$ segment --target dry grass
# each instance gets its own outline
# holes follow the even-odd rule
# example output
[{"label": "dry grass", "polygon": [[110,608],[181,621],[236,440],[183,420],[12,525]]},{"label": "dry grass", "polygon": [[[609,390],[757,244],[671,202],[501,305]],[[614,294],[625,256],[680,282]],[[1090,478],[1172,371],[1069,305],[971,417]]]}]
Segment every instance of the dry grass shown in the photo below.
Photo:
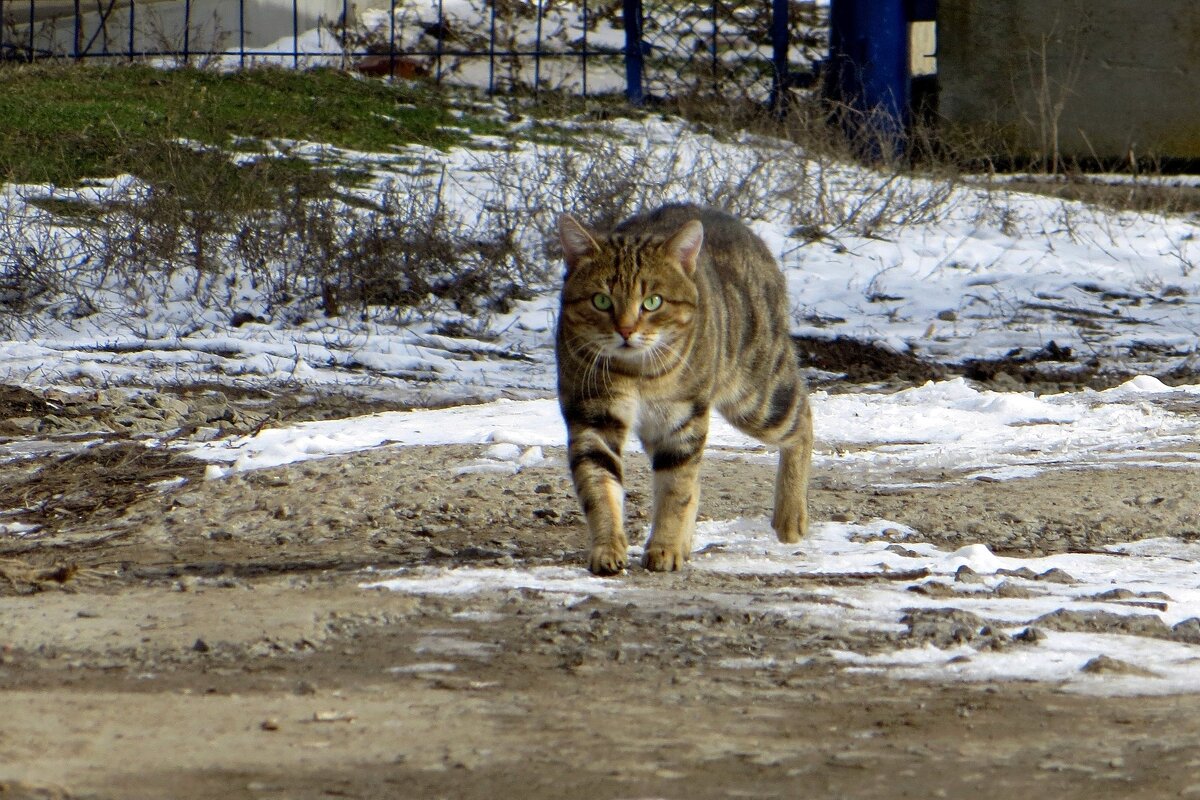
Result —
[{"label": "dry grass", "polygon": [[[125,440],[101,444],[63,456],[52,456],[21,462],[18,469],[7,469],[0,484],[0,508],[6,509],[5,521],[41,526],[31,537],[35,540],[64,531],[84,527],[94,530],[105,522],[119,517],[141,498],[159,491],[150,484],[182,477],[191,480],[201,479],[205,467],[203,463],[163,448],[151,448],[141,443]],[[24,550],[20,544],[0,549],[0,554]]]}]

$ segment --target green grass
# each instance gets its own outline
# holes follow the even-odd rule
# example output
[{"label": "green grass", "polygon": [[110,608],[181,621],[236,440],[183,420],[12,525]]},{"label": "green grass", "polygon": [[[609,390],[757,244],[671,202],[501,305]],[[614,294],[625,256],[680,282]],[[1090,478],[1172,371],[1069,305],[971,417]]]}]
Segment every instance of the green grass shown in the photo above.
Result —
[{"label": "green grass", "polygon": [[0,66],[0,131],[0,179],[15,182],[48,182],[65,185],[126,172],[150,179],[160,178],[167,167],[174,172],[178,155],[171,143],[185,139],[230,149],[254,150],[253,141],[231,144],[238,136],[252,139],[304,139],[358,150],[383,151],[414,142],[443,149],[465,139],[467,135],[444,127],[466,128],[473,133],[497,133],[502,124],[475,116],[453,117],[444,100],[419,87],[400,87],[331,70],[258,69],[230,74],[190,69],[160,70],[143,66],[64,65]]}]

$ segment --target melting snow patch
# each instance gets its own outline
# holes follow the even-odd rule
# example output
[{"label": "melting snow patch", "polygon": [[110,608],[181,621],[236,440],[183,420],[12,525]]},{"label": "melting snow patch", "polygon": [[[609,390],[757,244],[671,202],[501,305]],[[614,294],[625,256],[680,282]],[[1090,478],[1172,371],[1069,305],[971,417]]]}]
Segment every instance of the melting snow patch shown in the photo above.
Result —
[{"label": "melting snow patch", "polygon": [[620,590],[620,582],[596,577],[583,568],[547,567],[535,567],[526,569],[483,568],[421,568],[397,573],[396,577],[362,584],[362,588],[381,588],[418,594],[455,595],[517,589],[525,589],[573,595],[607,595]]},{"label": "melting snow patch", "polygon": [[[1152,378],[1140,377],[1105,392],[1083,391],[1040,397],[976,389],[962,379],[933,383],[888,395],[858,393],[813,395],[818,465],[850,470],[936,469],[967,472],[976,479],[1005,480],[1031,476],[1044,469],[1126,463],[1135,456],[1142,463],[1179,465],[1178,445],[1192,442],[1200,429],[1193,416],[1173,412],[1154,398],[1200,395],[1200,387],[1171,388]],[[565,432],[556,400],[520,401],[504,400],[472,406],[376,414],[352,419],[310,422],[227,440],[188,445],[189,454],[239,472],[392,445],[489,444],[482,459],[457,467],[462,471],[512,472],[541,462],[544,446],[565,446]],[[714,414],[707,446],[723,456],[765,454],[765,449]],[[1195,466],[1195,458],[1184,453],[1184,465]]]},{"label": "melting snow patch", "polygon": [[[731,607],[752,602],[756,611],[799,619],[818,627],[892,632],[912,645],[869,655],[834,650],[830,655],[848,668],[878,672],[902,678],[975,681],[1009,679],[1056,682],[1071,691],[1110,694],[1174,693],[1200,691],[1200,583],[1194,575],[1200,546],[1164,537],[1111,548],[1111,553],[1063,554],[1032,558],[998,556],[981,543],[946,551],[916,540],[920,533],[883,519],[862,525],[818,524],[800,545],[779,544],[765,518],[699,523],[691,570],[741,576],[776,576],[769,589],[754,589],[755,597],[726,591],[707,592],[695,583],[647,586],[636,574],[617,579],[593,577],[582,568],[429,568],[409,570],[363,585],[419,594],[472,594],[527,588],[559,596],[567,603],[593,595],[625,602],[646,600],[668,607],[683,607],[699,597]],[[728,668],[783,669],[769,653],[753,659],[727,659],[717,664]],[[788,576],[812,598],[797,597]],[[822,583],[822,579],[848,577],[854,580]],[[900,549],[891,540],[898,537],[907,541]],[[944,627],[950,641],[939,638]]]}]

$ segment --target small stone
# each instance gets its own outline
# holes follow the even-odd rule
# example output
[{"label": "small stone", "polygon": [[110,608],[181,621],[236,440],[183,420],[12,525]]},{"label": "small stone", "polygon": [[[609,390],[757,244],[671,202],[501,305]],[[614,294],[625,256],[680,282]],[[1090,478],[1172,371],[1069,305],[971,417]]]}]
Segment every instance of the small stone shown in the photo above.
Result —
[{"label": "small stone", "polygon": [[534,492],[538,494],[549,494],[553,492],[553,487],[548,483],[538,484],[534,489]]},{"label": "small stone", "polygon": [[199,426],[195,429],[190,437],[192,441],[201,442],[207,442],[212,441],[220,437],[221,431],[219,428],[205,425],[206,426]]},{"label": "small stone", "polygon": [[1068,609],[1060,609],[1040,616],[1034,622],[1042,627],[1060,631],[1077,632],[1119,633],[1123,634],[1167,638],[1171,638],[1171,630],[1157,614],[1124,614],[1102,611],[1076,611]]},{"label": "small stone", "polygon": [[931,580],[924,583],[916,584],[908,587],[908,591],[930,597],[940,598],[945,597],[953,597],[958,595],[951,585],[934,580]]},{"label": "small stone", "polygon": [[1063,584],[1073,584],[1077,582],[1075,578],[1064,570],[1060,568],[1052,568],[1037,576],[1036,580],[1047,582]]},{"label": "small stone", "polygon": [[201,638],[197,638],[191,648],[194,652],[205,653],[210,652],[210,645]]},{"label": "small stone", "polygon": [[938,312],[936,316],[938,320],[945,321],[957,321],[957,312],[951,309],[947,309]]},{"label": "small stone", "polygon": [[1033,644],[1044,640],[1048,637],[1045,633],[1036,627],[1030,626],[1013,636],[1014,641],[1016,641]]},{"label": "small stone", "polygon": [[1172,639],[1192,644],[1200,644],[1200,619],[1194,617],[1183,620],[1172,627]]},{"label": "small stone", "polygon": [[260,728],[265,731],[277,731],[280,727],[279,721],[275,718],[267,718],[260,723]]},{"label": "small stone", "polygon": [[986,582],[987,577],[978,573],[968,566],[964,564],[959,567],[955,574],[955,581],[970,584],[980,584]]},{"label": "small stone", "polygon": [[832,765],[851,768],[864,769],[873,764],[878,760],[868,754],[852,751],[845,751],[831,754],[827,761]]},{"label": "small stone", "polygon": [[1082,672],[1092,674],[1119,674],[1152,677],[1157,677],[1157,673],[1134,664],[1104,655],[1099,655],[1085,663],[1081,668]]},{"label": "small stone", "polygon": [[997,597],[1009,599],[1026,599],[1041,596],[1045,593],[1033,590],[1013,583],[1009,581],[1004,581],[995,587],[994,594]]}]

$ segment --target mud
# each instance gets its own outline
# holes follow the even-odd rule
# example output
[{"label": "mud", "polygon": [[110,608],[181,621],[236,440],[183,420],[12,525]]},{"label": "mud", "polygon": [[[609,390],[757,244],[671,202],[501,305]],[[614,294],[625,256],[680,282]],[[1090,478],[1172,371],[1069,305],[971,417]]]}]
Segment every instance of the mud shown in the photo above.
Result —
[{"label": "mud", "polygon": [[[270,423],[283,412],[269,397],[226,398],[226,407],[201,390],[164,397],[143,393],[135,425],[122,427],[106,412],[65,413],[45,452],[14,436],[6,446],[25,453],[0,464],[5,506],[26,509],[4,518],[42,527],[0,537],[0,798],[386,798],[1075,797],[1200,797],[1200,695],[1100,699],[1067,694],[1051,683],[898,681],[852,671],[828,654],[969,641],[974,647],[1036,647],[1040,630],[1096,630],[1197,642],[1196,625],[1172,628],[1136,617],[1069,612],[1049,615],[1017,636],[998,633],[983,619],[964,612],[913,611],[892,631],[837,630],[762,610],[781,588],[805,598],[858,581],[892,580],[922,591],[943,591],[914,574],[810,576],[804,580],[708,573],[650,574],[635,566],[618,579],[688,602],[569,597],[531,590],[502,590],[467,596],[419,596],[362,587],[392,568],[426,566],[580,565],[586,552],[584,527],[559,452],[515,475],[454,472],[482,452],[476,447],[388,448],[208,481],[199,465],[169,450],[171,440]],[[988,482],[940,472],[889,476],[891,489],[866,476],[821,469],[813,478],[812,513],[816,521],[886,519],[921,530],[920,539],[948,549],[973,541],[1016,555],[1090,550],[1156,535],[1200,538],[1194,470],[1123,468],[1051,472],[1023,480]],[[769,464],[713,456],[704,465],[702,518],[760,517],[769,509],[773,469]],[[645,464],[629,458],[629,526],[639,532],[647,523],[649,483]],[[12,394],[13,417],[45,415],[58,399]],[[104,485],[105,464],[125,487],[87,508],[70,499]],[[158,458],[131,459],[130,440],[151,435],[163,440]],[[1097,659],[1087,671],[1108,675],[1137,668],[1114,659]],[[1014,575],[1013,592],[1069,575]],[[712,597],[744,596],[736,612]],[[889,533],[899,551],[913,543],[896,529]],[[1158,598],[1131,593],[1124,600],[1152,606]],[[329,400],[311,414],[336,414]],[[88,434],[86,418],[108,427]],[[174,409],[152,423],[153,409]]]}]

